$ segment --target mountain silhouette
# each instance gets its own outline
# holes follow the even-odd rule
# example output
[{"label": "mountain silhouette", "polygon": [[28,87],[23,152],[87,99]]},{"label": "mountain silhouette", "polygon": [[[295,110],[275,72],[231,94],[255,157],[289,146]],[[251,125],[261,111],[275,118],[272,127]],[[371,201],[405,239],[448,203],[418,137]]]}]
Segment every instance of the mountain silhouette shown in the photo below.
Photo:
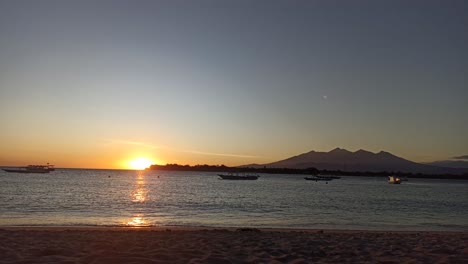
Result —
[{"label": "mountain silhouette", "polygon": [[444,160],[440,161],[437,161],[426,163],[423,164],[429,165],[441,167],[452,168],[463,168],[468,169],[468,161],[460,160]]},{"label": "mountain silhouette", "polygon": [[375,153],[361,149],[357,151],[353,152],[340,148],[336,148],[328,152],[320,152],[312,151],[295,156],[279,161],[266,164],[255,164],[245,165],[241,167],[289,168],[302,169],[313,167],[322,170],[362,171],[376,172],[385,171],[395,171],[417,173],[440,174],[446,173],[455,174],[460,174],[466,172],[467,170],[434,166],[413,162],[394,155],[388,152],[382,151]]}]

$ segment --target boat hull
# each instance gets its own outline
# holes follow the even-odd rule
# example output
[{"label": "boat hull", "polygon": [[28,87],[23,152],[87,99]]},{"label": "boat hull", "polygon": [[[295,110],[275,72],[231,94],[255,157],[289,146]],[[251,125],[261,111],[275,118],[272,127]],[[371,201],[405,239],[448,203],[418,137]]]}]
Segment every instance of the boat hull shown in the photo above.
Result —
[{"label": "boat hull", "polygon": [[306,177],[303,179],[313,181],[332,181],[333,179],[334,178],[318,177]]},{"label": "boat hull", "polygon": [[234,175],[230,175],[218,174],[219,177],[224,180],[257,180],[259,176],[252,175],[240,176]]},{"label": "boat hull", "polygon": [[394,182],[390,181],[389,180],[389,184],[401,184],[401,181],[392,181]]},{"label": "boat hull", "polygon": [[5,171],[11,173],[49,173],[49,170],[36,170],[38,171],[32,170],[26,170],[22,169],[24,170],[18,169],[2,169]]}]

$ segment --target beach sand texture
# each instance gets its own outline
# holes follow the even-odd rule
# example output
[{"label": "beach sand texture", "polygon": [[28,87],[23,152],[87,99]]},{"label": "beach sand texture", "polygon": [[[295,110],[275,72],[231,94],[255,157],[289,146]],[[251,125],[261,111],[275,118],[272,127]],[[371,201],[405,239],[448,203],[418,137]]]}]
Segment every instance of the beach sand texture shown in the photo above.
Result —
[{"label": "beach sand texture", "polygon": [[229,229],[146,229],[76,229],[58,228],[10,229],[0,229],[0,263],[151,263],[468,263],[468,234],[452,232],[385,232],[363,231],[318,231],[287,231],[247,229],[243,230]]}]

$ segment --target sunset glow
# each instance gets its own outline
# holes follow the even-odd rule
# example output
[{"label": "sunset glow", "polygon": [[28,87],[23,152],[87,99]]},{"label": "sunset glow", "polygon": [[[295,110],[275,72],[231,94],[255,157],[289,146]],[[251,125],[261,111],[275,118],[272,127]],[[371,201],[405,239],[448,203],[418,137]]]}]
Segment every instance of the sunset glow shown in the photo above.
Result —
[{"label": "sunset glow", "polygon": [[149,167],[154,162],[150,160],[150,159],[142,157],[134,159],[130,161],[129,161],[128,165],[130,169],[138,170],[142,170]]},{"label": "sunset glow", "polygon": [[137,215],[132,218],[131,221],[126,222],[127,226],[131,226],[136,227],[146,226],[147,224],[146,220],[142,217],[144,216],[140,214],[141,215]]}]

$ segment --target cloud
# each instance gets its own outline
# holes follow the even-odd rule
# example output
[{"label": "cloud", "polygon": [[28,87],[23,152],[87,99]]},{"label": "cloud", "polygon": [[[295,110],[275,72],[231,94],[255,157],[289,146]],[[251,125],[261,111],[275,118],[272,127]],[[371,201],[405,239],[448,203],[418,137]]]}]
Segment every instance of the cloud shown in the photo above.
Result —
[{"label": "cloud", "polygon": [[453,157],[453,159],[467,159],[468,161],[468,155],[463,155],[461,156]]},{"label": "cloud", "polygon": [[105,139],[111,143],[121,144],[134,145],[146,147],[146,148],[157,149],[161,148],[161,146],[158,146],[150,144],[144,142],[132,141],[123,140]]},{"label": "cloud", "polygon": [[173,149],[162,146],[158,146],[150,144],[143,142],[136,141],[120,140],[110,139],[106,139],[109,143],[114,144],[120,144],[135,145],[153,149],[166,149],[172,151],[187,153],[202,155],[219,156],[231,157],[238,158],[259,158],[259,156],[249,155],[238,154],[226,153],[220,153],[206,152],[194,150],[187,150]]},{"label": "cloud", "polygon": [[196,154],[203,155],[220,156],[232,157],[243,158],[258,158],[258,156],[248,155],[235,154],[225,153],[218,153],[206,152],[191,150],[183,150],[185,151],[180,151],[182,152]]}]

